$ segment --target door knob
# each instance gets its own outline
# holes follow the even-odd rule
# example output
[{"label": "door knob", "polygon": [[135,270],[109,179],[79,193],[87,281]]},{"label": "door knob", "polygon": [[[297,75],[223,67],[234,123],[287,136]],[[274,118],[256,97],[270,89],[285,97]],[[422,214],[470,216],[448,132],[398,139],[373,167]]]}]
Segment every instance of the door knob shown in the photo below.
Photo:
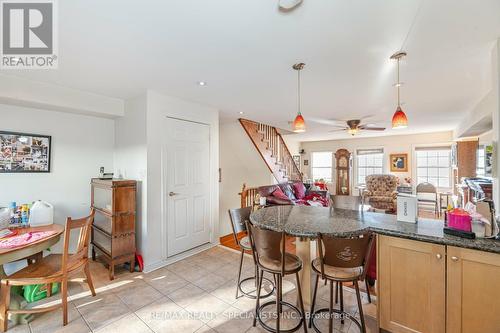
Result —
[{"label": "door knob", "polygon": [[442,255],[438,253],[437,255],[436,253],[436,258],[439,259],[443,258],[442,257]]},{"label": "door knob", "polygon": [[458,257],[454,256],[452,256],[451,259],[453,261],[457,261],[460,259]]},{"label": "door knob", "polygon": [[171,196],[171,197],[179,194],[175,192],[169,192],[169,196]]}]

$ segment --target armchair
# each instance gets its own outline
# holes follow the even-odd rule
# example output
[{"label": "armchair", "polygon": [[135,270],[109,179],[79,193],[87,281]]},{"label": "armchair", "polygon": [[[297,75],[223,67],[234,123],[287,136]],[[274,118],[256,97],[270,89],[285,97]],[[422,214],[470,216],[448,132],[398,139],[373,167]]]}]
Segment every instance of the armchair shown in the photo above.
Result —
[{"label": "armchair", "polygon": [[363,192],[362,204],[368,203],[372,208],[385,210],[388,211],[396,211],[397,193],[397,177],[389,174],[380,174],[376,175],[370,175],[366,177],[366,188]]}]

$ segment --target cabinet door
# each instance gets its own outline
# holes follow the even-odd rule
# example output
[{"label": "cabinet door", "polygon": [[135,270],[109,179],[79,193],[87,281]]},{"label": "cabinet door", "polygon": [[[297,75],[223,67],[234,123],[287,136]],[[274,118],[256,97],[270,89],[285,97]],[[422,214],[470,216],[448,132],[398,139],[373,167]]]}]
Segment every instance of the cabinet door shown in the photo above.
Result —
[{"label": "cabinet door", "polygon": [[379,236],[377,257],[378,267],[377,275],[379,290],[379,313],[380,327],[393,333],[404,332],[421,332],[430,333],[445,332],[445,246],[385,236]]},{"label": "cabinet door", "polygon": [[496,254],[454,247],[448,247],[447,268],[447,332],[454,333],[489,333],[500,332],[500,289],[497,284],[500,276],[500,255]]}]

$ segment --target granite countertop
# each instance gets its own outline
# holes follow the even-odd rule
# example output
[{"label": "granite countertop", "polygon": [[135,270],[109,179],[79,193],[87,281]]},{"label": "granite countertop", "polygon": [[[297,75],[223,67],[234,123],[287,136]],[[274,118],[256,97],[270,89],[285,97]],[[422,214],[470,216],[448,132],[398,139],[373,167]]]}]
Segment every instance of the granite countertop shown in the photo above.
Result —
[{"label": "granite countertop", "polygon": [[319,233],[328,234],[340,237],[347,237],[357,235],[367,231],[372,231],[378,234],[434,243],[473,249],[496,253],[500,253],[500,240],[478,238],[472,240],[443,234],[443,221],[431,219],[419,219],[418,223],[397,222],[396,215],[341,209],[333,209],[322,207],[296,206],[273,206],[271,207],[263,208],[251,214],[250,219],[253,224],[268,229],[276,231],[285,231],[288,235],[300,237],[316,238]]}]

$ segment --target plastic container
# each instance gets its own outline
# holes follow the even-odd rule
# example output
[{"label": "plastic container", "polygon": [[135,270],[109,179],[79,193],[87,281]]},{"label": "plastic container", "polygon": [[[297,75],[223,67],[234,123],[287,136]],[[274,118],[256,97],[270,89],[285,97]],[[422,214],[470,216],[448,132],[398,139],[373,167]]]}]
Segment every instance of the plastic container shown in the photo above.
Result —
[{"label": "plastic container", "polygon": [[4,207],[0,207],[0,230],[6,228],[8,228],[10,224],[10,217],[11,213],[9,208]]},{"label": "plastic container", "polygon": [[34,202],[30,210],[29,223],[32,226],[40,226],[53,224],[54,208],[51,204],[40,200]]},{"label": "plastic container", "polygon": [[465,211],[462,209],[457,209],[459,208],[455,209],[451,210],[453,211],[448,212],[448,227],[460,230],[471,232],[472,230],[471,216]]}]

